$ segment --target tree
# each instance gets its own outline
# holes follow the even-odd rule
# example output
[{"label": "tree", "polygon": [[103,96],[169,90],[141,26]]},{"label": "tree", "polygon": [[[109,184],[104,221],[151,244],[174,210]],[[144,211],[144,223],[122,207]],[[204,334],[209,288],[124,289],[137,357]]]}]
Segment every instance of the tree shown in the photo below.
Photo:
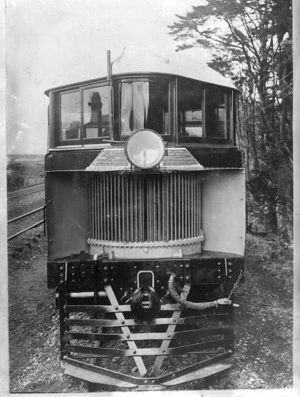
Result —
[{"label": "tree", "polygon": [[291,209],[292,191],[292,135],[291,124],[292,102],[292,58],[291,47],[285,39],[292,36],[292,21],[291,0],[207,0],[205,5],[195,6],[184,16],[177,15],[178,20],[170,27],[170,33],[178,43],[178,51],[197,46],[210,50],[211,56],[210,66],[224,75],[233,78],[242,94],[240,98],[238,124],[240,145],[246,155],[248,198],[256,203],[256,207],[263,208],[262,215],[266,226],[274,231],[281,227],[287,227],[290,235],[292,215]]}]

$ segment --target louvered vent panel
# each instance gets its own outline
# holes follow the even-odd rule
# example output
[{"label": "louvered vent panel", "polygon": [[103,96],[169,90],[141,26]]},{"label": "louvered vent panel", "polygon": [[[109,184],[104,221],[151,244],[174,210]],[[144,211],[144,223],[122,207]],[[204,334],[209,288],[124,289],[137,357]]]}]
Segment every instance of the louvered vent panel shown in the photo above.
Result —
[{"label": "louvered vent panel", "polygon": [[201,235],[201,185],[199,176],[195,173],[178,173],[142,176],[130,175],[124,175],[113,173],[104,173],[96,176],[92,179],[91,190],[91,219],[93,239],[105,241],[130,242],[145,242],[166,241],[191,238]]}]

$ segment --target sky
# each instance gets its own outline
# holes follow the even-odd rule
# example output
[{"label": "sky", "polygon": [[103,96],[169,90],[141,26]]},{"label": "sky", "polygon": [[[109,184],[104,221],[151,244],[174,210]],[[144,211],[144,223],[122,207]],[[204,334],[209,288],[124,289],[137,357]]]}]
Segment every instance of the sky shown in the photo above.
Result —
[{"label": "sky", "polygon": [[[176,20],[175,14],[184,15],[195,5],[199,4],[202,0],[6,0],[6,80],[7,102],[7,153],[43,154],[47,149],[47,114],[48,98],[43,94],[47,88],[103,76],[97,72],[106,66],[106,52],[111,49],[111,60],[118,58],[124,47],[130,45],[145,46],[153,51],[176,50],[176,43],[169,33],[168,26]],[[201,50],[197,49],[200,59],[202,56]]]}]

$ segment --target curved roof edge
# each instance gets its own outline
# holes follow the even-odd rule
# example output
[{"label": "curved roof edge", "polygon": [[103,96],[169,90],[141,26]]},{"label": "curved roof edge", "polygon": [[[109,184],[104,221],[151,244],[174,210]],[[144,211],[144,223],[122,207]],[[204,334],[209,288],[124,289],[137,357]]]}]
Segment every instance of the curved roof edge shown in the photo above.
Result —
[{"label": "curved roof edge", "polygon": [[145,47],[140,48],[135,46],[129,46],[124,48],[123,53],[114,61],[113,59],[112,74],[138,73],[145,72],[172,74],[197,80],[204,82],[223,86],[234,89],[237,89],[231,80],[223,76],[219,73],[212,69],[204,63],[193,53],[186,50],[179,52],[165,52],[163,55],[156,51],[155,52]]},{"label": "curved roof edge", "polygon": [[[145,47],[137,47],[132,45],[124,48],[121,54],[118,58],[112,59],[112,76],[135,74],[149,74],[154,73],[174,75],[200,81],[205,83],[214,84],[228,88],[238,90],[230,79],[226,78],[219,73],[207,66],[203,61],[187,50],[180,52],[166,52],[162,55]],[[103,77],[94,78],[84,81],[75,82],[71,84],[62,85],[54,89],[65,88],[72,85],[91,83],[106,77],[107,75],[106,65],[102,65],[98,74]],[[48,94],[51,89],[47,89],[44,93]]]}]

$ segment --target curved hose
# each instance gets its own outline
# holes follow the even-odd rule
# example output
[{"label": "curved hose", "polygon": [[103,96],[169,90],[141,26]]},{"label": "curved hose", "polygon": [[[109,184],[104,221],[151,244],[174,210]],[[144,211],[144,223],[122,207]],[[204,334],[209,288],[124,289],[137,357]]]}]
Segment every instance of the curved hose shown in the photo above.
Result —
[{"label": "curved hose", "polygon": [[231,301],[230,300],[225,298],[219,299],[215,301],[209,302],[192,302],[180,297],[180,296],[177,291],[175,285],[175,279],[176,275],[173,273],[171,273],[168,282],[168,289],[171,296],[175,301],[185,308],[197,310],[204,310],[209,308],[218,307],[220,303],[220,305],[230,305]]}]

